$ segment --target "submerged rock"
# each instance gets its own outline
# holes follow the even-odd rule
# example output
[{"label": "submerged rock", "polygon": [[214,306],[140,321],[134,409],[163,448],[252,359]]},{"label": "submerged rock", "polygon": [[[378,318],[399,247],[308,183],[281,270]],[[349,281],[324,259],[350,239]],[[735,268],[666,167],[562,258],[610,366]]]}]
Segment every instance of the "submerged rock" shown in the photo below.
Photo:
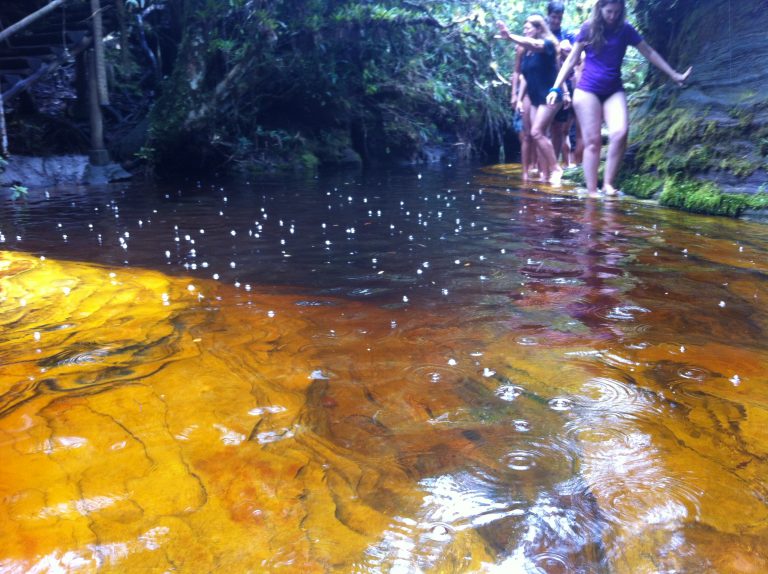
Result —
[{"label": "submerged rock", "polygon": [[130,178],[131,174],[124,170],[120,165],[112,163],[102,166],[91,166],[86,155],[67,155],[47,157],[13,156],[9,159],[4,171],[0,172],[0,186],[22,185],[26,187],[42,187],[63,184],[100,184]]}]

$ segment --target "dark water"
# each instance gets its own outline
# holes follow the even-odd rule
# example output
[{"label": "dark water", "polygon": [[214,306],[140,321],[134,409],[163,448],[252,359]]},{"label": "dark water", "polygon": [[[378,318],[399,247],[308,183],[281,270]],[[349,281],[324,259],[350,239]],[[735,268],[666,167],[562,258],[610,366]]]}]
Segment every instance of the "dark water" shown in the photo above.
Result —
[{"label": "dark water", "polygon": [[627,200],[600,201],[549,188],[520,187],[515,165],[478,169],[445,167],[299,177],[262,177],[251,182],[160,186],[138,183],[100,188],[33,190],[24,201],[0,197],[0,311],[4,330],[0,346],[0,448],[7,466],[0,474],[0,571],[143,571],[456,572],[762,572],[768,568],[768,441],[762,432],[768,420],[768,311],[768,229],[758,224],[684,214]]}]

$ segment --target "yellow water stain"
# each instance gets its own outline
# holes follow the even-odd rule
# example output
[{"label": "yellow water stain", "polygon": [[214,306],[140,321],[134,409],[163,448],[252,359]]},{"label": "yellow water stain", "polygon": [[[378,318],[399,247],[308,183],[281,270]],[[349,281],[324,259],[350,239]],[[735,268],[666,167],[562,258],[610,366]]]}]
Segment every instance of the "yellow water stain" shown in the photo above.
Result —
[{"label": "yellow water stain", "polygon": [[[725,336],[706,340],[669,311],[656,312],[662,294],[638,289],[634,298],[651,312],[642,315],[643,331],[609,321],[571,331],[530,332],[524,320],[504,326],[483,320],[463,322],[413,309],[388,310],[332,299],[306,307],[299,296],[241,291],[211,282],[174,278],[146,270],[111,269],[0,253],[0,457],[0,567],[5,569],[122,572],[168,571],[341,572],[386,571],[404,551],[422,571],[436,573],[490,571],[521,542],[523,523],[502,516],[483,530],[469,508],[434,508],[428,485],[434,479],[464,477],[469,468],[501,484],[500,516],[511,501],[535,505],[539,496],[579,479],[585,491],[561,495],[561,505],[573,504],[600,526],[599,540],[612,572],[694,571],[706,564],[724,571],[753,572],[765,565],[768,534],[765,497],[767,398],[764,388],[766,353]],[[521,418],[541,437],[563,439],[526,471],[510,469],[508,455],[526,439],[509,422]],[[581,300],[590,293],[581,286],[537,293],[519,303],[528,313]],[[571,564],[591,564],[595,549],[573,545],[562,552]],[[433,524],[436,510],[456,512],[456,525]],[[504,403],[497,393],[505,386],[520,387],[521,395]],[[744,297],[754,286],[742,279],[731,286]],[[727,335],[727,327],[717,324],[711,332]],[[696,329],[706,330],[707,319],[697,318]],[[553,398],[571,400],[561,411]]]},{"label": "yellow water stain", "polygon": [[[380,469],[363,452],[344,450],[316,435],[307,412],[307,394],[318,366],[318,332],[329,332],[341,315],[332,305],[309,311],[298,306],[296,297],[254,295],[255,304],[245,308],[216,302],[201,303],[184,282],[143,270],[111,270],[4,253],[1,313],[6,326],[24,317],[25,331],[0,343],[5,393],[0,421],[0,450],[5,463],[0,471],[0,493],[5,501],[0,529],[0,555],[6,567],[23,569],[51,567],[119,572],[180,569],[191,572],[219,569],[318,572],[347,568],[389,527],[397,500],[419,506],[419,486],[404,473]],[[201,288],[232,302],[240,297],[232,290],[208,283]],[[372,320],[388,326],[389,319],[381,316]],[[24,358],[7,361],[23,348]],[[370,314],[359,318],[360,325],[371,320]],[[27,350],[31,340],[41,353]],[[17,315],[21,300],[25,303],[23,315]],[[385,491],[395,496],[382,503]]]}]

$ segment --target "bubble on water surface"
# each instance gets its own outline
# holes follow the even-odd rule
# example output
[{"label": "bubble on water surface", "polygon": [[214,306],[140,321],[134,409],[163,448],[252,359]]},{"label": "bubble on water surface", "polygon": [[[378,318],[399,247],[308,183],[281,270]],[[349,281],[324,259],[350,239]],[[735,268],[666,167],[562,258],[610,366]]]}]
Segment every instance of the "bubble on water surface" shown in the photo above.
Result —
[{"label": "bubble on water surface", "polygon": [[522,450],[509,453],[504,458],[504,462],[508,468],[518,471],[524,471],[529,470],[536,466],[535,455],[531,452]]},{"label": "bubble on water surface", "polygon": [[685,379],[695,380],[698,381],[702,381],[709,377],[711,374],[709,371],[703,368],[695,366],[682,366],[678,371],[678,375]]},{"label": "bubble on water surface", "polygon": [[567,574],[573,572],[565,558],[559,554],[552,551],[548,551],[534,556],[531,560],[535,568],[534,572],[545,574]]},{"label": "bubble on water surface", "polygon": [[505,401],[509,402],[513,401],[523,394],[524,390],[522,387],[516,385],[506,384],[508,385],[503,385],[496,389],[495,393],[498,398]]},{"label": "bubble on water surface", "polygon": [[573,403],[570,399],[562,397],[556,397],[547,402],[551,409],[557,411],[570,411],[573,407]]},{"label": "bubble on water surface", "polygon": [[516,432],[530,432],[532,427],[530,422],[521,419],[517,419],[512,421],[512,426]]}]

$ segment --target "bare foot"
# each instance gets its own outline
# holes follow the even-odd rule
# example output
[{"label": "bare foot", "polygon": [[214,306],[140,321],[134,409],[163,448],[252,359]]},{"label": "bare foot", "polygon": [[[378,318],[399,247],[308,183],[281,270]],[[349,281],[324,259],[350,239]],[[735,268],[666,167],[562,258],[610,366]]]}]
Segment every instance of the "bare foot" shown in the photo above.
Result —
[{"label": "bare foot", "polygon": [[598,190],[590,190],[583,187],[579,187],[574,190],[578,197],[583,198],[592,198],[594,199],[602,197]]},{"label": "bare foot", "polygon": [[604,184],[603,187],[603,193],[607,196],[616,196],[619,194],[619,190],[618,190],[611,185],[609,184]]},{"label": "bare foot", "polygon": [[561,182],[563,171],[561,168],[556,168],[551,172],[549,179],[549,183],[554,187],[561,187]]},{"label": "bare foot", "polygon": [[522,180],[524,181],[528,181],[530,178],[529,174],[527,171],[523,171],[522,174]]}]

